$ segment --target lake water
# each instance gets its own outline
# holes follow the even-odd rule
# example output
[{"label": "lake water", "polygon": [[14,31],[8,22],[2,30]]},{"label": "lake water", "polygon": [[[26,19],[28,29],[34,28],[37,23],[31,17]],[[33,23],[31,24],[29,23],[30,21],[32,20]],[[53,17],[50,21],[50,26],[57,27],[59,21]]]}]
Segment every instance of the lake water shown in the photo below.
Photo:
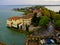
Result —
[{"label": "lake water", "polygon": [[47,6],[45,7],[56,12],[58,12],[60,10],[60,6]]},{"label": "lake water", "polygon": [[[15,44],[18,45],[24,45],[25,39],[25,35],[15,31],[11,30],[9,30],[6,26],[6,22],[7,18],[11,17],[12,16],[22,16],[23,13],[21,12],[17,12],[10,10],[14,8],[20,8],[27,7],[29,6],[25,6],[13,5],[4,5],[2,6],[1,4],[0,9],[0,41],[9,45]],[[56,11],[60,10],[60,6],[54,6],[56,7],[52,6],[53,7],[49,6],[45,6],[48,8],[52,10]]]},{"label": "lake water", "polygon": [[17,45],[24,45],[25,39],[25,35],[15,31],[9,30],[6,26],[6,22],[7,18],[8,18],[12,16],[22,16],[23,13],[21,12],[16,12],[11,10],[11,9],[16,8],[22,8],[27,6],[13,6],[9,5],[11,6],[0,6],[0,41],[9,45],[12,45],[14,43]]}]

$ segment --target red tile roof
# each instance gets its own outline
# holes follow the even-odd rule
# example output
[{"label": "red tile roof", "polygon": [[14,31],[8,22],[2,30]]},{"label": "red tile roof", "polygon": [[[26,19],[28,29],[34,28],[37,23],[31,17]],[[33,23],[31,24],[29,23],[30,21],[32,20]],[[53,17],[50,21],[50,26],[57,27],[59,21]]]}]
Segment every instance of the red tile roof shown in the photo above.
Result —
[{"label": "red tile roof", "polygon": [[17,20],[21,18],[24,19],[28,19],[33,17],[33,14],[31,12],[30,14],[22,16],[23,17],[14,16],[7,19],[11,21],[13,20]]},{"label": "red tile roof", "polygon": [[14,16],[7,19],[11,21],[12,20],[17,20],[21,18],[17,16]]},{"label": "red tile roof", "polygon": [[33,13],[44,12],[41,10],[36,9],[32,11],[34,12]]}]

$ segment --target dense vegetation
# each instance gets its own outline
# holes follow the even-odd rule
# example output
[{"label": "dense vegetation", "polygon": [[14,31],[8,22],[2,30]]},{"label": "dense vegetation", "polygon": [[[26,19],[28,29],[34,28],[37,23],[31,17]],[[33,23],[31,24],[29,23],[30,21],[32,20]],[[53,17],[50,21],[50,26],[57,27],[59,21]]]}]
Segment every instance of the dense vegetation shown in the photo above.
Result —
[{"label": "dense vegetation", "polygon": [[37,17],[37,13],[34,13],[34,15],[32,19],[31,20],[31,24],[34,26],[38,26],[40,18],[41,17]]},{"label": "dense vegetation", "polygon": [[51,19],[46,16],[42,16],[40,22],[39,20],[39,25],[43,27],[47,27],[50,20]]},{"label": "dense vegetation", "polygon": [[42,17],[37,17],[37,13],[35,13],[31,21],[33,23],[30,23],[34,26],[38,26],[39,25],[43,27],[47,26],[49,22],[49,21],[53,22],[53,23],[55,27],[55,28],[60,30],[60,9],[59,12],[55,12],[46,8],[43,6],[33,6],[31,7],[24,8],[18,9],[17,8],[18,11],[23,12],[27,15],[28,14],[32,12],[28,10],[31,8],[40,9],[41,8],[43,12],[42,13]]},{"label": "dense vegetation", "polygon": [[[35,26],[39,25],[43,27],[47,27],[50,20],[53,24],[54,24],[55,28],[60,30],[60,10],[59,13],[57,13],[48,9],[44,7],[41,8],[43,12],[42,15],[43,16],[38,19],[37,15],[36,17],[37,13],[34,17],[33,15],[32,21],[33,19],[32,23],[33,21],[33,25],[37,25]],[[38,7],[38,9],[39,9],[39,8]]]},{"label": "dense vegetation", "polygon": [[57,20],[53,23],[55,24],[55,28],[59,30],[60,30],[60,20]]}]

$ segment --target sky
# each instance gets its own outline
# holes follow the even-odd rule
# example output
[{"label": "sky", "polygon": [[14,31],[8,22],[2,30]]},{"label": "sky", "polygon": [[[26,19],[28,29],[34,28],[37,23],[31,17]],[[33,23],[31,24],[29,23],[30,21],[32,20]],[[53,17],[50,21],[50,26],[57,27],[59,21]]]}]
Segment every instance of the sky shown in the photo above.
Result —
[{"label": "sky", "polygon": [[0,0],[0,5],[60,5],[60,0]]}]

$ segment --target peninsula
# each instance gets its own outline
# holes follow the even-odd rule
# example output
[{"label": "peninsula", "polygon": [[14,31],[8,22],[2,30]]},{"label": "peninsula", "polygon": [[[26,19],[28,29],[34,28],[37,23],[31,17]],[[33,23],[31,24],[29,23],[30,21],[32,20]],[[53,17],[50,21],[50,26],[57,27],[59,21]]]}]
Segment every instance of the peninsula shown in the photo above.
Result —
[{"label": "peninsula", "polygon": [[28,32],[30,31],[34,31],[33,32],[26,35],[26,43],[25,41],[26,45],[35,45],[48,44],[60,44],[60,40],[59,42],[60,38],[60,12],[55,12],[51,10],[46,8],[43,6],[33,6],[31,7],[22,8],[18,9],[20,8],[12,9],[15,11],[24,12],[24,15],[22,17],[14,16],[7,19],[7,27],[12,28],[14,28],[18,30],[24,30]]}]

